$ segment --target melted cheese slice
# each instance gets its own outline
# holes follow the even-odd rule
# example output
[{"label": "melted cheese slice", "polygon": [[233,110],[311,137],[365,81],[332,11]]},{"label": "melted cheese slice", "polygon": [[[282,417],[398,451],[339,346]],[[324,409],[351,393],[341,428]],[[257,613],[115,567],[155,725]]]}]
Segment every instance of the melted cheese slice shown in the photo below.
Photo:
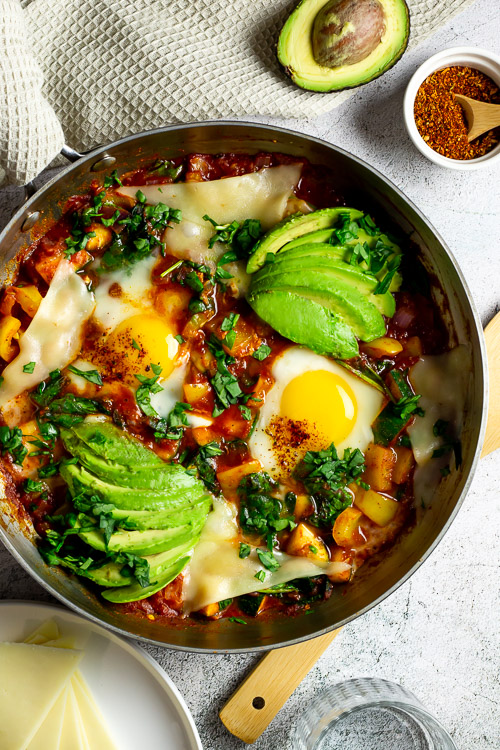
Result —
[{"label": "melted cheese slice", "polygon": [[241,222],[247,219],[259,219],[264,230],[269,229],[283,218],[288,198],[300,179],[302,165],[284,165],[265,169],[254,173],[212,181],[179,183],[164,185],[122,187],[117,190],[120,194],[135,198],[138,189],[145,195],[147,203],[155,205],[161,202],[172,208],[182,210],[182,221],[166,230],[164,239],[168,249],[176,257],[196,260],[215,261],[228,247],[218,243],[209,251],[208,242],[215,231],[213,226],[202,218],[206,214],[222,225],[235,220]]},{"label": "melted cheese slice", "polygon": [[46,718],[77,667],[81,657],[81,652],[22,643],[0,643],[0,749],[5,750],[19,750],[26,747],[33,738]]},{"label": "melted cheese slice", "polygon": [[[59,264],[48,291],[30,324],[19,340],[20,351],[17,357],[9,363],[3,372],[3,382],[0,388],[0,409],[27,389],[31,389],[47,377],[51,371],[65,367],[75,358],[81,347],[83,325],[92,314],[95,304],[94,297],[69,261],[62,259]],[[36,362],[32,373],[23,372],[23,367],[31,362]]]},{"label": "melted cheese slice", "polygon": [[284,553],[275,551],[274,555],[281,567],[275,572],[266,571],[266,579],[262,582],[255,578],[255,574],[263,569],[255,550],[245,560],[239,557],[238,529],[235,506],[221,499],[214,499],[214,509],[209,515],[199,542],[195,548],[191,561],[184,571],[183,593],[184,597],[184,612],[188,614],[209,604],[284,583],[297,578],[307,577],[343,571],[350,566],[343,563],[327,563],[321,564],[304,557],[290,556]]}]

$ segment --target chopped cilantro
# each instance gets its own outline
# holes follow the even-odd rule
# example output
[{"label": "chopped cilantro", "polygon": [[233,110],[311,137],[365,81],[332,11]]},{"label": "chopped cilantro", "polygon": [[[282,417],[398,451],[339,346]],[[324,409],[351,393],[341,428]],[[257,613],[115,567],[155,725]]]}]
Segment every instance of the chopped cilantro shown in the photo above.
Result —
[{"label": "chopped cilantro", "polygon": [[216,476],[215,465],[213,461],[213,457],[220,455],[224,452],[216,442],[212,442],[200,447],[189,463],[194,466],[199,476],[209,491],[213,492],[217,492],[219,488]]},{"label": "chopped cilantro", "polygon": [[45,486],[43,482],[36,481],[29,478],[25,480],[23,488],[25,492],[41,492],[45,490]]},{"label": "chopped cilantro", "polygon": [[302,481],[308,493],[312,496],[316,510],[308,519],[313,524],[317,526],[330,526],[341,512],[352,503],[352,497],[346,486],[359,478],[365,469],[364,455],[357,449],[353,450],[345,448],[343,459],[339,458],[333,442],[328,449],[321,451],[309,451],[295,469],[294,477]]},{"label": "chopped cilantro", "polygon": [[232,603],[232,597],[228,599],[222,600],[218,602],[219,610],[220,611],[222,611],[229,607]]},{"label": "chopped cilantro", "polygon": [[68,366],[68,370],[73,373],[94,384],[101,386],[103,385],[102,379],[100,373],[96,370],[92,370],[84,371],[71,365]]},{"label": "chopped cilantro", "polygon": [[122,186],[122,182],[118,176],[118,173],[116,169],[112,171],[110,176],[106,176],[104,180],[104,186],[105,188],[113,186],[115,184],[119,185],[117,186]]},{"label": "chopped cilantro", "polygon": [[32,361],[23,366],[23,372],[25,373],[32,374],[34,371],[36,364],[36,362]]},{"label": "chopped cilantro", "polygon": [[0,443],[2,456],[8,453],[11,455],[13,462],[21,466],[28,452],[28,450],[23,443],[23,435],[22,430],[18,427],[13,427],[12,429],[5,425],[1,425],[0,428]]},{"label": "chopped cilantro", "polygon": [[174,337],[177,342],[181,345],[186,342],[182,335],[179,334]]},{"label": "chopped cilantro", "polygon": [[242,560],[246,558],[250,555],[251,549],[250,545],[246,544],[247,543],[240,542],[239,547],[239,556]]},{"label": "chopped cilantro", "polygon": [[277,570],[280,566],[278,562],[271,551],[267,550],[262,550],[258,547],[256,551],[259,559],[262,565],[267,569],[273,572]]},{"label": "chopped cilantro", "polygon": [[133,337],[132,340],[132,344],[133,348],[139,351],[141,350],[141,347]]},{"label": "chopped cilantro", "polygon": [[62,386],[63,380],[60,370],[54,370],[49,374],[49,378],[38,385],[36,391],[31,393],[31,399],[40,407],[46,407],[50,401],[52,401],[58,394]]},{"label": "chopped cilantro", "polygon": [[271,348],[265,344],[261,344],[258,349],[254,351],[252,356],[259,361],[262,361],[268,357],[271,352]]},{"label": "chopped cilantro", "polygon": [[247,622],[241,618],[237,617],[230,617],[229,616],[228,621],[244,625],[247,625]]}]

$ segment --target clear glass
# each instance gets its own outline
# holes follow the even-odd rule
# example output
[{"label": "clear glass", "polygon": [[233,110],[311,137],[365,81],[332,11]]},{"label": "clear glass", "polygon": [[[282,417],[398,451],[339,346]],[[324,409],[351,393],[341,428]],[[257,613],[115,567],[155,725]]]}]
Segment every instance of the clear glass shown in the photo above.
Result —
[{"label": "clear glass", "polygon": [[292,731],[291,737],[293,750],[457,750],[456,746],[442,725],[427,711],[413,694],[398,684],[375,678],[360,678],[338,683],[320,692],[307,707]]}]

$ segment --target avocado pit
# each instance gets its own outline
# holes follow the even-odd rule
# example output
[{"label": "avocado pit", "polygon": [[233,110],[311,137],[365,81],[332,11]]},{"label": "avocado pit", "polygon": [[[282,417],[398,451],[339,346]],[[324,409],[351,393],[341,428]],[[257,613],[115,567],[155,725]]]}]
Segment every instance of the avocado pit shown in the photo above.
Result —
[{"label": "avocado pit", "polygon": [[314,21],[312,33],[312,41],[313,55],[317,63],[322,66],[332,68],[350,65],[360,62],[368,57],[378,46],[384,34],[386,27],[384,8],[379,0],[330,0],[318,13]]}]

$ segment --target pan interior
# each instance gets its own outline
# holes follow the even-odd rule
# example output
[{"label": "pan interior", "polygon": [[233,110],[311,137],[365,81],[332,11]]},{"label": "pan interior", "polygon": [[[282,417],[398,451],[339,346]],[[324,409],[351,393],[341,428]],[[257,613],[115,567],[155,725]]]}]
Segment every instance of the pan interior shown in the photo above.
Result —
[{"label": "pan interior", "polygon": [[389,552],[362,567],[351,584],[338,588],[329,600],[315,607],[313,614],[267,621],[249,620],[246,626],[224,620],[192,622],[172,627],[112,611],[78,579],[46,565],[40,558],[26,525],[16,517],[7,498],[0,498],[0,537],[14,556],[37,581],[68,606],[122,633],[172,648],[213,652],[257,650],[269,648],[308,638],[339,626],[369,609],[395,589],[414,571],[441,539],[456,513],[468,487],[478,457],[485,412],[485,356],[481,329],[462,276],[442,241],[418,210],[384,177],[356,158],[326,143],[285,130],[242,123],[204,123],[167,128],[127,138],[103,149],[99,149],[64,170],[19,211],[0,237],[0,251],[3,267],[2,282],[9,279],[17,253],[40,235],[40,227],[22,233],[21,226],[29,213],[41,210],[44,229],[60,216],[60,207],[71,195],[85,191],[97,174],[90,169],[105,153],[115,158],[120,172],[130,170],[157,157],[168,158],[191,152],[204,153],[278,151],[302,157],[331,168],[337,176],[340,191],[358,205],[367,206],[384,213],[412,239],[426,268],[430,271],[434,295],[447,326],[450,346],[462,344],[466,347],[470,364],[469,386],[465,395],[462,441],[463,463],[460,472],[454,472],[437,488],[430,507],[413,528],[404,534]]}]

